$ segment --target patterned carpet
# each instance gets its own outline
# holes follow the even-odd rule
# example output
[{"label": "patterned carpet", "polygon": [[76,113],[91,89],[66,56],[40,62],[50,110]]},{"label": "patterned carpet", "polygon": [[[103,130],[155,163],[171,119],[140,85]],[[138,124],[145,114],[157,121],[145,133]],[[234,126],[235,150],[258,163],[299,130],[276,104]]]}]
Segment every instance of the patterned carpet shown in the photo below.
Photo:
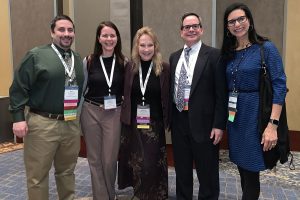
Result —
[{"label": "patterned carpet", "polygon": [[[289,169],[289,162],[282,164],[278,164],[275,170],[266,170],[262,172],[261,173],[261,182],[263,183],[267,183],[275,186],[276,185],[284,186],[288,188],[299,189],[300,187],[300,152],[292,152],[294,159],[295,170],[293,170]],[[226,170],[228,174],[237,175],[238,173],[237,169],[235,165],[229,161],[228,152],[227,150],[221,150],[220,153],[220,169]],[[7,142],[3,143],[0,143],[0,154],[3,153],[18,150],[23,148],[23,143],[18,143]],[[291,157],[289,160],[290,161]]]},{"label": "patterned carpet", "polygon": [[[295,170],[289,170],[289,163],[281,164],[277,164],[276,170],[271,170],[273,171],[268,170],[261,172],[260,180],[263,185],[268,185],[272,188],[278,188],[278,186],[292,190],[299,191],[297,194],[300,194],[299,188],[300,188],[300,152],[292,152],[294,159]],[[226,172],[226,175],[229,175],[233,177],[237,177],[238,173],[237,169],[235,165],[229,161],[228,152],[227,150],[220,150],[220,171]],[[23,148],[23,144],[13,143],[8,142],[4,143],[0,143],[0,154],[3,153],[17,150]],[[128,195],[120,195],[122,193],[119,193],[119,197],[118,199],[123,200],[128,199]],[[92,200],[92,197],[79,197],[75,200]],[[262,188],[263,191],[267,190]],[[260,199],[265,199],[264,197]],[[290,157],[289,160],[290,162]]]},{"label": "patterned carpet", "polygon": [[4,143],[0,143],[0,154],[3,153],[9,152],[12,151],[18,150],[23,148],[23,144],[21,143],[14,143],[10,142],[6,142]]},{"label": "patterned carpet", "polygon": [[[289,168],[289,163],[291,159],[291,157],[289,157],[289,161],[287,163],[283,164],[277,164],[276,169],[270,170],[266,170],[262,172],[261,173],[260,179],[261,183],[265,183],[269,184],[273,186],[278,186],[299,190],[300,186],[300,152],[292,152],[293,156],[293,162],[295,167],[294,171]],[[220,153],[220,169],[224,169],[228,173],[233,175],[237,175],[238,171],[236,167],[233,163],[229,161],[228,152],[228,151],[221,150]]]}]

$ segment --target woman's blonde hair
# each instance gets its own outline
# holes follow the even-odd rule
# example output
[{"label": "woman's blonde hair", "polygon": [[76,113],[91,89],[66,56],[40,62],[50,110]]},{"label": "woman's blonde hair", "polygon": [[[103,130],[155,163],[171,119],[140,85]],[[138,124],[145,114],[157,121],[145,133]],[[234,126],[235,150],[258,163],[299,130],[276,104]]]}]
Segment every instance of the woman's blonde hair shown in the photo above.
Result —
[{"label": "woman's blonde hair", "polygon": [[139,64],[140,66],[141,59],[139,55],[139,40],[142,35],[147,35],[153,40],[154,46],[154,54],[152,58],[154,71],[157,77],[158,76],[161,74],[161,73],[163,69],[162,62],[162,56],[160,52],[159,43],[156,35],[151,28],[146,26],[139,29],[136,33],[133,41],[132,54],[133,70],[136,72],[138,72]]}]

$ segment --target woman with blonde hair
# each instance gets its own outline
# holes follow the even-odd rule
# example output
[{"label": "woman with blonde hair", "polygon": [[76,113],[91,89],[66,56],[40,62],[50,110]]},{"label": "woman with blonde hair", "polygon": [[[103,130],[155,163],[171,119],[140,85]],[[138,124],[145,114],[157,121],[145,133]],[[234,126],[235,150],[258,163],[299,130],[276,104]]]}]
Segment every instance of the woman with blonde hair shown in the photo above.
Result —
[{"label": "woman with blonde hair", "polygon": [[169,83],[169,65],[163,62],[159,47],[159,43],[156,34],[148,27],[143,27],[137,31],[133,42],[132,55],[132,61],[127,64],[125,68],[124,97],[121,114],[122,129],[121,134],[121,142],[118,167],[118,178],[119,190],[132,186],[134,189],[134,196],[143,200],[168,199],[168,179],[166,149],[165,134],[165,128],[167,127],[168,117]]}]

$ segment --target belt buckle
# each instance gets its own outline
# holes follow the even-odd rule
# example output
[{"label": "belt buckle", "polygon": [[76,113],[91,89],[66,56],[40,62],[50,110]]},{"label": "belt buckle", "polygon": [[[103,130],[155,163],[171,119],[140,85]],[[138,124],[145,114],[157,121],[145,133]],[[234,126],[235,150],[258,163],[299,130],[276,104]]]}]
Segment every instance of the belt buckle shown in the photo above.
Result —
[{"label": "belt buckle", "polygon": [[60,120],[61,115],[59,114],[53,114],[49,113],[48,116],[48,118],[59,120]]}]

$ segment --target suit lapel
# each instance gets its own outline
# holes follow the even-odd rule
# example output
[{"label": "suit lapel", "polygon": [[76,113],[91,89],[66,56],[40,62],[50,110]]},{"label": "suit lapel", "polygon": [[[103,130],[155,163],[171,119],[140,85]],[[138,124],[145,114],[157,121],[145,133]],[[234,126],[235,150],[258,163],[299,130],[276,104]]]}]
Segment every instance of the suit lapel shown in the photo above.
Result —
[{"label": "suit lapel", "polygon": [[173,63],[171,67],[173,68],[171,69],[172,71],[172,77],[175,77],[176,66],[177,66],[179,60],[182,50],[182,49],[178,51],[177,51],[174,56],[173,59],[172,63]]},{"label": "suit lapel", "polygon": [[207,47],[206,45],[202,43],[200,50],[198,54],[198,57],[195,66],[193,76],[192,84],[191,89],[190,95],[191,97],[199,80],[204,69],[205,65],[207,61],[208,55]]}]

